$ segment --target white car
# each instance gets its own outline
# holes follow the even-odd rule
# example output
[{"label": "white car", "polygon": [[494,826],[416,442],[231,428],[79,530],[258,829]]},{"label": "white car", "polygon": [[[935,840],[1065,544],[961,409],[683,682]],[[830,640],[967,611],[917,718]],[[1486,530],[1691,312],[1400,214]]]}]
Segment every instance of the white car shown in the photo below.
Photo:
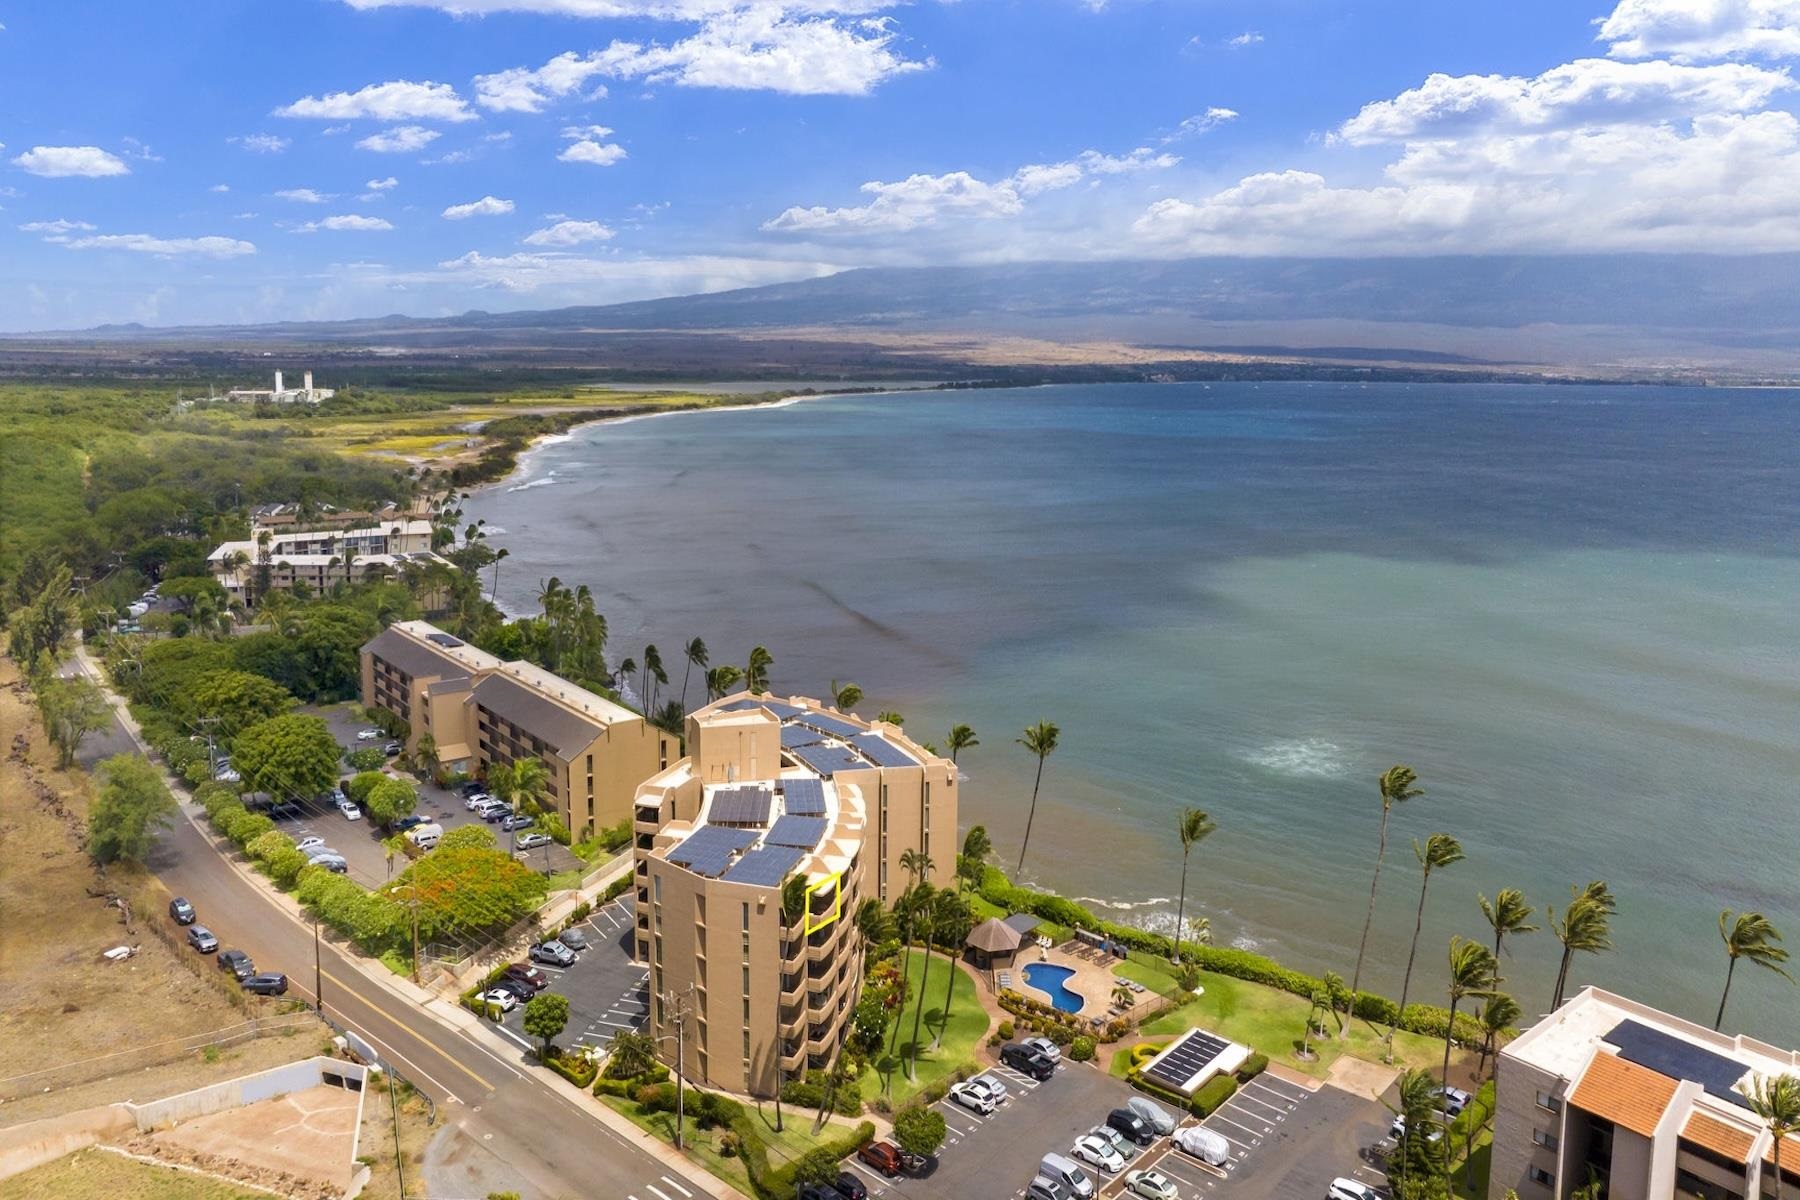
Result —
[{"label": "white car", "polygon": [[1054,1064],[1060,1064],[1063,1056],[1060,1048],[1048,1038],[1039,1036],[1022,1039],[1021,1044],[1042,1054]]},{"label": "white car", "polygon": [[363,742],[379,740],[384,736],[381,730],[373,727],[369,727],[358,730],[356,734],[356,739]]},{"label": "white car", "polygon": [[[1396,1114],[1390,1128],[1390,1136],[1397,1142],[1403,1142],[1406,1137],[1407,1131],[1406,1119],[1404,1114]],[[1434,1123],[1427,1127],[1426,1136],[1428,1141],[1435,1142],[1443,1138],[1443,1129],[1441,1125]]]},{"label": "white car", "polygon": [[1220,1134],[1196,1125],[1180,1129],[1174,1135],[1174,1143],[1181,1151],[1210,1165],[1222,1167],[1229,1162],[1229,1142]]},{"label": "white car", "polygon": [[1124,1160],[1108,1140],[1089,1133],[1077,1139],[1073,1147],[1073,1154],[1076,1159],[1087,1163],[1109,1174],[1115,1174],[1124,1168]]},{"label": "white car", "polygon": [[499,1006],[502,1012],[510,1012],[517,1006],[517,998],[514,993],[505,989],[497,988],[481,994],[479,999],[486,1003]]},{"label": "white car", "polygon": [[1328,1200],[1381,1200],[1380,1195],[1372,1188],[1353,1178],[1347,1177],[1338,1177],[1331,1182],[1328,1189]]},{"label": "white car", "polygon": [[1152,1169],[1133,1171],[1126,1177],[1125,1194],[1144,1200],[1180,1200],[1176,1185],[1166,1176]]},{"label": "white car", "polygon": [[476,791],[465,797],[465,808],[470,811],[476,810],[484,804],[493,802],[494,798],[488,793],[484,791]]},{"label": "white car", "polygon": [[241,782],[242,778],[240,773],[228,763],[221,763],[214,772],[214,779],[219,782],[232,783]]},{"label": "white car", "polygon": [[324,837],[314,835],[303,838],[295,843],[295,848],[305,854],[327,846]]},{"label": "white car", "polygon": [[359,807],[353,802],[346,798],[337,802],[337,807],[343,817],[351,821],[356,821],[362,819],[362,813]]},{"label": "white car", "polygon": [[956,1103],[981,1115],[991,1114],[997,1106],[997,1101],[985,1090],[974,1086],[974,1081],[967,1081],[953,1086],[949,1092],[949,1097]]}]

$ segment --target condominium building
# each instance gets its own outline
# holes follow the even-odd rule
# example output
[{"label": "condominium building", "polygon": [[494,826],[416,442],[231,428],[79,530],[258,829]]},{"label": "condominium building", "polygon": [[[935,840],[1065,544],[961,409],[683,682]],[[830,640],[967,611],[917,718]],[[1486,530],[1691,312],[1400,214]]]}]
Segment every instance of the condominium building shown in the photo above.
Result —
[{"label": "condominium building", "polygon": [[[1742,1036],[1725,1035],[1590,986],[1509,1044],[1500,1053],[1489,1196],[1514,1188],[1522,1200],[1561,1200],[1598,1179],[1608,1200],[1742,1200],[1775,1194],[1774,1142],[1746,1099],[1755,1078],[1800,1072],[1800,1055]],[[1800,1188],[1800,1134],[1782,1143],[1782,1176],[1788,1188]]]},{"label": "condominium building", "polygon": [[[911,849],[931,857],[930,880],[941,885],[953,878],[957,831],[957,773],[954,764],[915,745],[897,726],[867,722],[808,699],[739,695],[709,704],[686,718],[687,756],[649,779],[637,790],[636,815],[636,957],[650,969],[651,1032],[665,1061],[673,1062],[678,1048],[687,1077],[723,1090],[767,1096],[781,1077],[832,1063],[862,986],[862,956],[854,923],[855,908],[868,896],[888,902],[910,883],[899,859]],[[796,876],[806,880],[805,911],[789,921],[781,906],[784,882]]]},{"label": "condominium building", "polygon": [[318,592],[340,582],[360,583],[377,574],[394,575],[408,563],[445,562],[431,550],[433,524],[424,518],[396,516],[392,519],[359,526],[301,529],[292,523],[252,523],[251,538],[224,542],[208,555],[209,568],[232,598],[242,599],[256,586],[259,567],[267,564],[269,590],[290,590],[299,582]]},{"label": "condominium building", "polygon": [[548,768],[547,801],[577,837],[630,819],[637,784],[668,765],[679,753],[678,738],[645,722],[639,714],[526,661],[504,661],[420,620],[394,623],[362,648],[362,703],[367,707],[383,709],[406,723],[408,752],[417,752],[421,739],[429,734],[441,765],[482,777],[495,765],[536,757]]}]

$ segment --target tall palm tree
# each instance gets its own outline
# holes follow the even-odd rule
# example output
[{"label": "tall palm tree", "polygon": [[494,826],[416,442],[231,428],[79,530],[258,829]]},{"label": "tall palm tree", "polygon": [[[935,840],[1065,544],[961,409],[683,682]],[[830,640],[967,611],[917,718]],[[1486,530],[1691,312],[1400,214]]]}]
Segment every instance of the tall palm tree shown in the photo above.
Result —
[{"label": "tall palm tree", "polygon": [[643,687],[640,697],[644,703],[646,713],[654,711],[657,687],[668,685],[668,678],[659,651],[653,643],[645,647],[642,666],[643,674]]},{"label": "tall palm tree", "polygon": [[1724,910],[1719,916],[1719,931],[1728,955],[1728,973],[1715,1021],[1715,1031],[1721,1028],[1736,966],[1741,958],[1779,974],[1791,983],[1794,977],[1779,964],[1788,961],[1789,953],[1780,945],[1783,936],[1762,913],[1747,912],[1734,915],[1731,910]]},{"label": "tall palm tree", "polygon": [[[791,938],[793,926],[800,921],[805,912],[807,903],[807,881],[804,875],[797,874],[789,877],[782,886],[780,913],[784,944],[782,953],[786,953],[786,941]],[[784,1128],[781,1104],[781,1091],[785,1081],[781,1060],[785,1041],[779,1001],[776,1007],[776,1027],[775,1048],[777,1075],[775,1114],[775,1127],[778,1133]]]},{"label": "tall palm tree", "polygon": [[[895,1015],[894,1027],[887,1056],[898,1066],[898,1042],[909,984],[910,953],[923,905],[929,901],[930,884],[920,884],[908,888],[894,903],[893,914],[903,941],[901,963],[901,1008]],[[892,1073],[890,1069],[886,1085],[891,1087]],[[907,856],[902,855],[902,867],[906,868]],[[916,853],[908,850],[908,855]]]},{"label": "tall palm tree", "polygon": [[972,910],[958,890],[942,889],[937,894],[934,906],[934,923],[940,941],[948,946],[945,998],[939,1025],[931,1046],[934,1051],[940,1047],[950,1018],[961,948],[974,925]]},{"label": "tall palm tree", "polygon": [[[1358,953],[1351,983],[1350,1010],[1353,1020],[1360,988],[1360,979],[1365,959],[1368,938],[1372,923],[1379,880],[1385,856],[1388,822],[1393,807],[1423,794],[1423,789],[1416,786],[1416,775],[1409,766],[1395,764],[1377,780],[1382,805],[1378,850]],[[1349,1026],[1348,1022],[1340,1031],[1340,1039],[1347,1038]]]},{"label": "tall palm tree", "polygon": [[1593,881],[1584,889],[1571,888],[1572,900],[1559,919],[1554,908],[1546,908],[1546,916],[1551,930],[1563,947],[1554,990],[1552,1008],[1561,1007],[1573,954],[1577,951],[1596,954],[1611,950],[1610,921],[1617,907],[1604,881]]},{"label": "tall palm tree", "polygon": [[1520,935],[1537,931],[1538,927],[1528,923],[1534,911],[1518,888],[1506,888],[1500,890],[1491,902],[1485,895],[1478,896],[1481,911],[1494,933],[1493,955],[1497,964],[1501,956],[1504,938],[1509,935]]},{"label": "tall palm tree", "polygon": [[1048,721],[1040,721],[1036,725],[1026,728],[1022,736],[1015,740],[1037,757],[1037,766],[1028,818],[1015,874],[1022,871],[1035,814],[1045,759],[1058,748],[1060,730],[1055,724]]},{"label": "tall palm tree", "polygon": [[1182,850],[1182,866],[1177,919],[1175,931],[1173,962],[1181,962],[1180,948],[1185,912],[1185,892],[1189,858],[1192,848],[1216,831],[1216,825],[1205,811],[1195,808],[1187,808],[1181,815],[1178,825],[1178,834]]},{"label": "tall palm tree", "polygon": [[840,684],[835,680],[831,680],[830,690],[834,707],[842,711],[850,711],[864,699],[863,688],[852,682]]},{"label": "tall palm tree", "polygon": [[1497,959],[1484,945],[1461,937],[1453,937],[1449,945],[1449,1017],[1446,1027],[1442,1079],[1446,1088],[1450,1086],[1449,1071],[1451,1052],[1454,1041],[1455,1022],[1460,1002],[1467,997],[1481,998],[1492,994],[1496,975]]},{"label": "tall palm tree", "polygon": [[956,724],[947,733],[946,742],[953,764],[957,762],[957,757],[960,750],[978,746],[979,742],[972,727],[966,724]]},{"label": "tall palm tree", "polygon": [[1782,1200],[1782,1147],[1787,1137],[1800,1130],[1800,1078],[1789,1073],[1776,1076],[1754,1076],[1746,1090],[1746,1099],[1752,1111],[1763,1120],[1773,1139],[1774,1200]]},{"label": "tall palm tree", "polygon": [[505,548],[500,548],[496,552],[493,562],[493,572],[490,593],[490,603],[497,602],[497,588],[501,562],[510,556],[509,550]]},{"label": "tall palm tree", "polygon": [[734,664],[723,664],[709,670],[706,675],[709,702],[721,698],[730,692],[732,687],[743,679],[743,670]]},{"label": "tall palm tree", "polygon": [[[924,961],[908,1063],[908,1079],[915,1080],[918,1035],[929,977],[934,919],[934,898],[928,878],[935,864],[924,851],[908,849],[900,858],[900,867],[913,878],[909,893],[915,896],[912,926],[924,929]],[[909,969],[911,940],[909,931],[907,955],[903,960],[903,971]]]},{"label": "tall palm tree", "polygon": [[1494,992],[1488,995],[1484,1004],[1478,1013],[1478,1020],[1484,1032],[1477,1069],[1478,1076],[1484,1071],[1487,1059],[1497,1053],[1497,1043],[1500,1035],[1508,1028],[1514,1025],[1522,1015],[1522,1008],[1509,994]]},{"label": "tall palm tree", "polygon": [[708,664],[709,652],[702,638],[696,636],[685,645],[684,650],[687,665],[684,671],[683,689],[680,697],[683,716],[686,712],[686,695],[692,670],[696,666],[700,667],[704,673]]},{"label": "tall palm tree", "polygon": [[757,694],[767,693],[769,686],[769,669],[773,662],[773,657],[767,649],[759,645],[752,648],[742,677],[748,691]]},{"label": "tall palm tree", "polygon": [[1414,1194],[1413,1181],[1421,1183],[1441,1175],[1448,1152],[1445,1138],[1431,1136],[1438,1117],[1440,1100],[1439,1085],[1426,1068],[1403,1071],[1398,1081],[1398,1112],[1405,1120],[1403,1137],[1389,1169],[1394,1196]]},{"label": "tall palm tree", "polygon": [[957,859],[956,870],[960,887],[965,890],[971,885],[979,889],[982,874],[988,859],[993,854],[993,845],[984,825],[974,825],[968,831]]},{"label": "tall palm tree", "polygon": [[1460,844],[1451,834],[1433,833],[1422,843],[1415,839],[1413,845],[1415,856],[1421,866],[1422,880],[1414,931],[1396,1017],[1396,1025],[1390,1028],[1388,1039],[1390,1047],[1398,1019],[1405,1011],[1422,923],[1429,881],[1435,871],[1460,861],[1466,856]]}]

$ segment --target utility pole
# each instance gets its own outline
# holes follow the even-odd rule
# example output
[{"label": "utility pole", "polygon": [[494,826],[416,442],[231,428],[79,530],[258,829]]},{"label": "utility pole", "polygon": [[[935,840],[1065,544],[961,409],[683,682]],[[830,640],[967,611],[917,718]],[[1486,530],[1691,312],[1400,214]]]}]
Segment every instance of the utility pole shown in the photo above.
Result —
[{"label": "utility pole", "polygon": [[397,1108],[397,1099],[394,1075],[390,1067],[384,1072],[390,1099],[390,1104],[393,1122],[396,1154],[396,1167],[399,1197],[405,1200],[404,1158],[403,1154]]},{"label": "utility pole", "polygon": [[314,927],[315,959],[315,999],[317,1011],[321,1018],[324,1018],[322,987],[322,971],[319,924],[319,918],[315,915],[313,923]]},{"label": "utility pole", "polygon": [[[691,997],[695,986],[691,984],[684,992],[672,996],[665,991],[659,998],[666,1007],[673,1001],[676,1032],[674,1036],[677,1046],[677,1053],[675,1066],[677,1081],[677,1121],[675,1129],[675,1149],[683,1150],[685,1071],[684,1040],[687,1013],[686,999]],[[668,1035],[663,1035],[658,1041],[668,1040]]]}]

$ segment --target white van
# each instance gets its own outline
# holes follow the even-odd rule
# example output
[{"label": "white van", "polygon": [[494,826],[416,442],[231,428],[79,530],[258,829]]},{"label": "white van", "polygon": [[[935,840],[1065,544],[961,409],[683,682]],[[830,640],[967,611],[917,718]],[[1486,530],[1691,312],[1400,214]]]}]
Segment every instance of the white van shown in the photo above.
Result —
[{"label": "white van", "polygon": [[1056,1153],[1049,1153],[1042,1158],[1038,1172],[1039,1176],[1051,1180],[1071,1196],[1087,1200],[1095,1195],[1095,1185],[1080,1166],[1068,1158]]},{"label": "white van", "polygon": [[436,823],[427,823],[413,828],[407,831],[405,836],[419,848],[427,850],[434,848],[440,842],[444,832],[442,826]]}]

